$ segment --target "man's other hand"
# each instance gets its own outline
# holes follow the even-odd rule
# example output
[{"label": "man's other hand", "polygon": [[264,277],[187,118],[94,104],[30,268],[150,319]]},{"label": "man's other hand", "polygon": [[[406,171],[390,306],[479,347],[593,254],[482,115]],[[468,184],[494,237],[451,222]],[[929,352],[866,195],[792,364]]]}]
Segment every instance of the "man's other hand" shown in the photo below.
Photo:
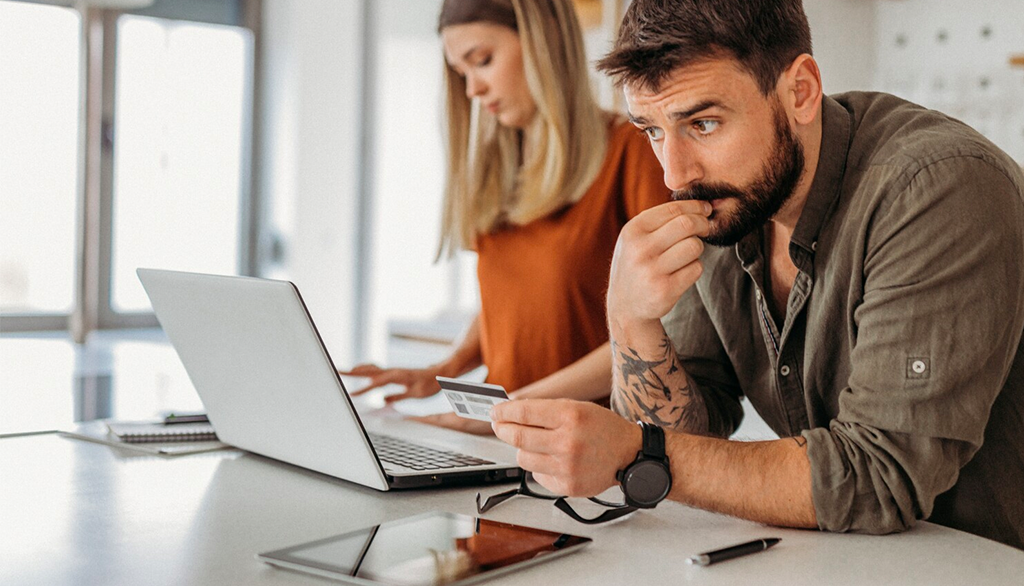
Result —
[{"label": "man's other hand", "polygon": [[695,283],[703,271],[699,258],[705,247],[700,237],[709,234],[708,216],[713,208],[704,201],[685,200],[666,203],[646,210],[627,223],[620,233],[615,247],[610,274],[607,305],[609,318],[613,323],[657,320],[667,314],[685,291]]}]

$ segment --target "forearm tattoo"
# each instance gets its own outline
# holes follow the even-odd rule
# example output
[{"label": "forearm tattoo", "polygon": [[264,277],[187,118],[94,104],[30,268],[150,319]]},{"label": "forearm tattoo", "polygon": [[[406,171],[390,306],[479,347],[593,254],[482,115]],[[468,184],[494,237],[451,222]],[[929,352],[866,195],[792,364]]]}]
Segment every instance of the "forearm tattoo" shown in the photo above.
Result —
[{"label": "forearm tattoo", "polygon": [[611,408],[626,419],[646,421],[662,427],[699,434],[708,434],[708,415],[703,396],[689,375],[684,371],[668,336],[664,335],[659,347],[659,356],[643,357],[633,348],[621,346],[612,339],[611,344],[613,354],[614,382],[611,398]]},{"label": "forearm tattoo", "polygon": [[793,437],[789,438],[792,439],[797,445],[797,446],[802,448],[806,446],[807,444],[807,439],[801,436],[795,436],[797,437]]}]

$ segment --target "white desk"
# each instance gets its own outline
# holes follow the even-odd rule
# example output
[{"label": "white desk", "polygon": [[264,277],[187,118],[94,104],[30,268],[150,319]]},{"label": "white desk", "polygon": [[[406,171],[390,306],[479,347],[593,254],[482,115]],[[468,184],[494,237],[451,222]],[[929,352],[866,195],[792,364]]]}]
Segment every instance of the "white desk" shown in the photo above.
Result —
[{"label": "white desk", "polygon": [[[430,510],[474,514],[473,488],[381,493],[254,455],[234,451],[170,458],[129,455],[114,448],[48,435],[0,438],[0,585],[239,584],[331,584],[328,580],[275,569],[253,559],[255,554]],[[486,517],[590,536],[596,541],[584,551],[507,576],[494,584],[778,584],[788,586],[803,584],[1020,584],[1024,573],[1024,552],[948,528],[923,522],[909,533],[879,537],[776,529],[667,503],[607,526],[588,527],[575,523],[547,503],[519,497],[501,505]],[[768,552],[702,569],[683,564],[689,554],[772,534],[785,540]]]}]

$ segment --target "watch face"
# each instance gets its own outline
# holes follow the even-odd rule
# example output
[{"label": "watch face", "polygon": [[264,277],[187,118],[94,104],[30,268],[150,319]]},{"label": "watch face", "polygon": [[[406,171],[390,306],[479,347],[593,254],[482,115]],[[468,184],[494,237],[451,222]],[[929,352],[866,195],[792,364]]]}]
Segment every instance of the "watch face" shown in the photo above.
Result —
[{"label": "watch face", "polygon": [[645,460],[635,464],[628,469],[623,482],[625,493],[635,502],[642,505],[655,505],[666,497],[670,488],[670,476],[664,464],[660,462],[651,460]]}]

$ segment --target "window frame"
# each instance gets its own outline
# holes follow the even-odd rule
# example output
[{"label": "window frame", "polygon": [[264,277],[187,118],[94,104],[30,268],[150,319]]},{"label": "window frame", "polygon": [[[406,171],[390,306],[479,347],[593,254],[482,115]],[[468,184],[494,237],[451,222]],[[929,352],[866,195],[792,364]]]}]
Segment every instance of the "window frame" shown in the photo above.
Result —
[{"label": "window frame", "polygon": [[232,9],[227,2],[222,13],[201,4],[182,3],[171,6],[172,15],[162,13],[160,5],[136,11],[126,11],[91,7],[84,3],[25,0],[16,1],[60,6],[77,10],[81,16],[81,29],[79,121],[78,180],[75,217],[75,266],[73,306],[71,313],[52,313],[0,312],[0,333],[69,330],[75,342],[81,343],[95,330],[158,327],[158,321],[152,312],[117,312],[112,305],[113,200],[115,80],[117,56],[117,22],[120,15],[131,14],[236,26],[248,30],[252,38],[252,49],[247,64],[244,112],[242,177],[240,199],[239,263],[236,269],[242,275],[258,274],[261,230],[261,206],[252,166],[257,144],[258,81],[260,46],[260,0],[237,0],[237,22],[224,23]]}]

